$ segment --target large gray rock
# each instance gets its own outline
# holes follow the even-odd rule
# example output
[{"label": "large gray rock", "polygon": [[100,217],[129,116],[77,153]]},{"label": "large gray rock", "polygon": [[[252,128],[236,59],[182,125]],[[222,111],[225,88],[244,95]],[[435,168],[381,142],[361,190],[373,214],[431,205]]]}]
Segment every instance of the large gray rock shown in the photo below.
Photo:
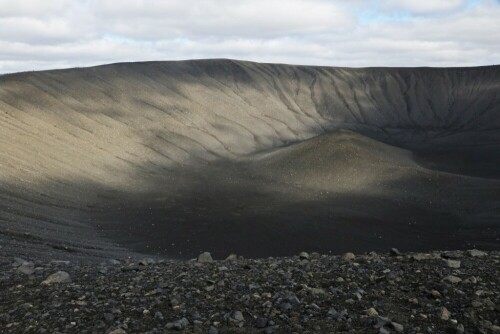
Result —
[{"label": "large gray rock", "polygon": [[71,281],[70,275],[66,272],[62,271],[59,271],[51,275],[45,280],[40,284],[42,284],[46,285],[62,283],[71,283],[72,279]]},{"label": "large gray rock", "polygon": [[353,261],[355,258],[355,254],[351,252],[348,252],[344,254],[342,258],[347,261]]},{"label": "large gray rock", "polygon": [[213,262],[213,260],[211,254],[208,252],[204,252],[198,256],[197,261],[199,263],[209,263]]},{"label": "large gray rock", "polygon": [[487,253],[476,249],[471,249],[473,250],[469,250],[468,253],[471,257],[484,257],[488,255]]},{"label": "large gray rock", "polygon": [[461,264],[462,263],[458,260],[443,259],[444,263],[450,268],[452,268],[456,269],[460,268]]}]

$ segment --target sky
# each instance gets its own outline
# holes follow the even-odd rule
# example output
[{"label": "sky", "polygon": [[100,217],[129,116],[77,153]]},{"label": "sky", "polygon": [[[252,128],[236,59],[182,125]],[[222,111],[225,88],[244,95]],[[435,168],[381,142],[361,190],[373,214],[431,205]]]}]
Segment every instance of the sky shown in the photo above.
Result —
[{"label": "sky", "polygon": [[87,66],[124,61],[172,60],[208,58],[227,58],[276,63],[359,67],[380,66],[470,66],[500,64],[500,0],[176,0],[0,0],[0,73]]}]

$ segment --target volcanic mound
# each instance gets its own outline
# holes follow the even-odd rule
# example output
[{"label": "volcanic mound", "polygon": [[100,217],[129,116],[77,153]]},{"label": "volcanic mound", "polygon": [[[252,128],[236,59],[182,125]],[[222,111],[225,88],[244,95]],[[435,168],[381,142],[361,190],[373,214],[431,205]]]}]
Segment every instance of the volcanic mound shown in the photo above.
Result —
[{"label": "volcanic mound", "polygon": [[189,258],[207,250],[219,258],[233,252],[250,258],[294,254],[302,250],[337,253],[348,251],[385,250],[393,246],[409,252],[435,249],[500,248],[500,66],[465,68],[344,68],[280,65],[228,60],[198,60],[194,61],[124,63],[85,68],[9,74],[0,78],[0,256],[53,256],[87,259],[119,254],[142,253],[155,254],[176,258]]}]

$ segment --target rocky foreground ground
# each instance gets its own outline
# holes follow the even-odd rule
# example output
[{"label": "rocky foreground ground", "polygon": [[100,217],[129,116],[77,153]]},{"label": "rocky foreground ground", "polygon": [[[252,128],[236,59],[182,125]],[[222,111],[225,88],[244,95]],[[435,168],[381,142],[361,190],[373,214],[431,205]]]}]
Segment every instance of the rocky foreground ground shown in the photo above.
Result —
[{"label": "rocky foreground ground", "polygon": [[500,333],[500,252],[484,252],[476,250],[402,254],[393,248],[390,253],[358,255],[347,253],[342,256],[330,256],[302,253],[296,257],[259,259],[245,259],[233,255],[222,261],[214,261],[207,252],[194,261],[182,261],[145,259],[141,261],[113,260],[97,265],[79,264],[63,261],[40,262],[17,258],[8,263],[1,264],[0,285],[0,333],[167,333],[173,332],[198,333],[472,333]]}]

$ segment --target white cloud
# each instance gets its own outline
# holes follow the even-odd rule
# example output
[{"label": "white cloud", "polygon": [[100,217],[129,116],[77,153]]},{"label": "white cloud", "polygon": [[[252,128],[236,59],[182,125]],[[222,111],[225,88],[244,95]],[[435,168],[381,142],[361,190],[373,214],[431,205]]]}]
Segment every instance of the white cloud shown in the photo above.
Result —
[{"label": "white cloud", "polygon": [[456,10],[462,8],[467,4],[467,0],[426,0],[428,1],[420,0],[383,0],[382,3],[382,7],[386,9],[398,10],[402,10],[417,14],[428,13],[432,13],[447,12]]},{"label": "white cloud", "polygon": [[[498,63],[500,56],[500,38],[496,32],[500,30],[500,4],[494,0],[475,1],[473,6],[466,0],[433,1],[353,0],[348,2],[339,0],[169,0],[165,1],[135,0],[112,1],[108,0],[48,0],[43,2],[26,0],[0,1],[0,72],[93,65],[107,62],[207,58],[234,58],[270,62],[343,66],[460,66]],[[396,11],[410,12],[412,16],[394,20],[391,15]],[[366,23],[359,17],[363,11],[370,11],[372,18]]]},{"label": "white cloud", "polygon": [[209,0],[199,1],[193,0],[173,1],[133,1],[117,7],[115,1],[103,0],[94,2],[95,15],[99,17],[109,32],[113,33],[146,40],[181,37],[234,36],[241,36],[260,37],[264,38],[289,34],[300,35],[343,29],[354,25],[355,19],[353,14],[334,1],[312,0],[290,0],[286,1],[270,0],[235,1],[231,0]]},{"label": "white cloud", "polygon": [[68,0],[46,0],[42,1],[24,0],[0,0],[0,17],[24,17],[29,16],[41,18],[42,17],[59,15],[63,12],[70,6],[72,6],[72,2]]}]

